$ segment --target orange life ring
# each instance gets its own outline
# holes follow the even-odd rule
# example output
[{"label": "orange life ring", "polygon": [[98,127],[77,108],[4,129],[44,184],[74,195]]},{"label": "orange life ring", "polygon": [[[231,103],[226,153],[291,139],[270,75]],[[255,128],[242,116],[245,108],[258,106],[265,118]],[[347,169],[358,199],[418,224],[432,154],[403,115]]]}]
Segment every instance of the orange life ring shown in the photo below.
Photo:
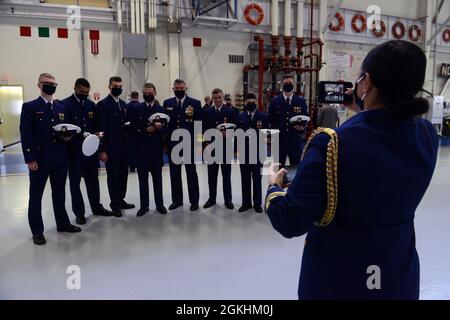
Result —
[{"label": "orange life ring", "polygon": [[378,38],[383,37],[385,35],[387,28],[386,30],[386,26],[384,22],[385,21],[380,20],[381,31],[376,28],[376,21],[373,22],[373,26],[372,31],[373,35]]},{"label": "orange life ring", "polygon": [[[367,28],[367,24],[366,23],[367,21],[365,17],[361,14],[357,14],[353,16],[352,21],[352,27],[353,31],[357,33],[361,33],[365,32]],[[361,27],[358,27],[357,22],[360,21],[361,21]]]},{"label": "orange life ring", "polygon": [[[252,4],[247,5],[244,10],[244,16],[247,22],[252,25],[260,25],[264,18],[264,11],[262,7],[255,3],[250,3]],[[258,17],[254,18],[251,15],[252,12],[256,12],[257,16]]]},{"label": "orange life ring", "polygon": [[[421,28],[417,25],[413,25],[409,28],[408,35],[410,40],[413,41],[417,41],[421,38],[422,34],[422,32]],[[416,35],[414,35],[414,32],[416,32]]]},{"label": "orange life ring", "polygon": [[445,43],[449,43],[450,41],[450,29],[446,29],[443,33],[443,40]]},{"label": "orange life ring", "polygon": [[[392,29],[392,33],[394,37],[394,38],[398,39],[398,40],[403,38],[404,37],[406,33],[406,29],[403,23],[399,21],[397,21],[397,22],[393,24]],[[400,27],[400,32],[398,32],[398,30]]]},{"label": "orange life ring", "polygon": [[338,25],[333,25],[333,22],[330,23],[329,28],[332,31],[337,32],[341,31],[344,27],[345,26],[345,22],[343,16],[338,12],[337,11],[334,17],[335,18],[338,20]]}]

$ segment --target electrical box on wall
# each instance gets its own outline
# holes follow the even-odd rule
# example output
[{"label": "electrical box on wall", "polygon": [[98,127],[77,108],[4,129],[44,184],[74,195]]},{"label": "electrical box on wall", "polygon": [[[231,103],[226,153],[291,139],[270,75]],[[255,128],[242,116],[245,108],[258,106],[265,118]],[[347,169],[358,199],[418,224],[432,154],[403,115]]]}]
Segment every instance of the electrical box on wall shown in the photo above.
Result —
[{"label": "electrical box on wall", "polygon": [[168,30],[168,33],[181,33],[182,31],[182,25],[181,21],[177,21],[175,22],[168,22],[167,26]]},{"label": "electrical box on wall", "polygon": [[123,32],[122,35],[123,55],[123,59],[144,59],[144,60],[148,58],[148,38],[146,34],[132,34]]}]

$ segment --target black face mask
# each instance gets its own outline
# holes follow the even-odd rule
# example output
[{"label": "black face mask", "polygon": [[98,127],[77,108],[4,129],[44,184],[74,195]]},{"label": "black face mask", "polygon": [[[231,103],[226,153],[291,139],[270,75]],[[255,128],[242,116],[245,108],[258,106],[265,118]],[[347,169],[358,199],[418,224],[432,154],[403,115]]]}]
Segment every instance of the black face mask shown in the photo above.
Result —
[{"label": "black face mask", "polygon": [[256,107],[256,104],[254,103],[247,103],[246,106],[245,105],[247,111],[251,112],[255,111]]},{"label": "black face mask", "polygon": [[155,99],[155,96],[153,95],[143,95],[144,100],[148,103],[152,103]]},{"label": "black face mask", "polygon": [[120,96],[121,95],[123,91],[122,88],[112,88],[111,90],[111,94],[116,97]]},{"label": "black face mask", "polygon": [[289,93],[293,91],[294,89],[294,85],[291,83],[286,83],[284,84],[283,85],[283,91],[287,93]]},{"label": "black face mask", "polygon": [[360,110],[364,110],[365,106],[364,105],[364,99],[367,94],[366,94],[361,98],[359,98],[357,94],[357,90],[359,82],[361,82],[365,77],[365,75],[364,75],[358,79],[355,83],[354,93],[354,97],[355,103],[362,109]]},{"label": "black face mask", "polygon": [[175,96],[180,100],[184,98],[185,94],[185,90],[174,90]]},{"label": "black face mask", "polygon": [[76,93],[76,97],[81,101],[87,100],[88,96],[89,95],[85,94]]},{"label": "black face mask", "polygon": [[47,84],[43,84],[42,86],[42,90],[45,94],[49,95],[53,95],[54,94],[56,90],[56,86]]}]

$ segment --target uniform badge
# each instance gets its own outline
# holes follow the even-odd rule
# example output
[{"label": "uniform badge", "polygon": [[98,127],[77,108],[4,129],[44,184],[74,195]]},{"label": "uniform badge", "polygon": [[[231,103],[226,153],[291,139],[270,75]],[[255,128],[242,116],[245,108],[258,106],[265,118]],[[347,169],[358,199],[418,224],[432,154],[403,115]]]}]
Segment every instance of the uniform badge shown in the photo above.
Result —
[{"label": "uniform badge", "polygon": [[294,113],[300,113],[301,112],[301,108],[299,107],[294,107]]},{"label": "uniform badge", "polygon": [[257,129],[261,129],[262,127],[262,121],[260,120],[258,120],[256,124],[257,128]]},{"label": "uniform badge", "polygon": [[186,109],[185,112],[186,117],[188,121],[188,122],[192,122],[193,121],[194,113],[194,109],[193,107],[189,105]]},{"label": "uniform badge", "polygon": [[167,111],[172,111],[173,109],[173,107],[167,107],[167,109],[166,107]]},{"label": "uniform badge", "polygon": [[224,117],[224,123],[227,123],[227,117]]},{"label": "uniform badge", "polygon": [[93,118],[94,114],[93,112],[88,112],[88,114],[89,118]]},{"label": "uniform badge", "polygon": [[60,121],[64,121],[64,113],[58,113]]}]

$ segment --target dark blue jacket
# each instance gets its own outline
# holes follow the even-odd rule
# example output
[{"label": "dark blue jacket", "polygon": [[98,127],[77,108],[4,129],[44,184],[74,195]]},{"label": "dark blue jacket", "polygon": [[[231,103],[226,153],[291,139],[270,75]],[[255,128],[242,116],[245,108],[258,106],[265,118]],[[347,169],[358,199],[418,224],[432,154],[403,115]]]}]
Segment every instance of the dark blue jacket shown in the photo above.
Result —
[{"label": "dark blue jacket", "polygon": [[130,113],[133,109],[141,104],[141,102],[134,100],[130,101],[130,102],[126,104],[126,107],[127,113]]},{"label": "dark blue jacket", "polygon": [[[203,131],[211,129],[216,129],[218,125],[225,123],[231,123],[237,125],[237,115],[233,108],[227,106],[224,104],[221,108],[219,113],[216,113],[216,109],[214,105],[205,110],[204,109],[203,122]],[[234,149],[227,154],[227,139],[223,138],[223,163],[229,163],[234,155]],[[228,143],[233,143],[230,139]]]},{"label": "dark blue jacket", "polygon": [[[84,140],[83,135],[86,132],[93,134],[97,132],[95,127],[96,119],[96,108],[95,103],[90,100],[86,100],[83,102],[81,104],[73,94],[60,102],[65,105],[67,113],[68,118],[68,122],[77,126],[81,128],[81,133],[71,139],[70,143],[68,145],[69,152],[72,156],[76,154],[82,156],[81,146]],[[95,153],[92,157],[98,157]]]},{"label": "dark blue jacket", "polygon": [[281,136],[294,134],[300,137],[301,133],[300,132],[292,128],[290,121],[292,117],[300,115],[307,115],[307,107],[306,100],[302,97],[296,95],[292,95],[291,98],[292,100],[290,109],[287,104],[282,93],[276,97],[272,99],[269,105],[269,120],[271,129],[279,129]]},{"label": "dark blue jacket", "polygon": [[260,111],[256,109],[252,120],[252,115],[245,111],[241,112],[238,117],[238,121],[237,122],[238,128],[242,129],[244,132],[251,128],[255,130],[257,135],[255,141],[246,139],[245,149],[246,155],[245,159],[247,164],[249,163],[249,148],[250,144],[256,144],[256,149],[258,160],[263,160],[259,158],[259,129],[265,129],[269,128],[268,114]]},{"label": "dark blue jacket", "polygon": [[104,137],[102,139],[99,150],[101,152],[114,152],[112,153],[122,152],[125,147],[126,149],[127,137],[127,130],[125,127],[125,123],[129,121],[125,102],[120,99],[118,104],[110,94],[105,98],[97,103],[97,108],[99,115],[99,131],[104,133]]},{"label": "dark blue jacket", "polygon": [[23,104],[22,109],[20,123],[21,143],[26,164],[36,160],[40,168],[49,168],[57,166],[67,166],[67,155],[66,144],[56,136],[53,126],[62,123],[66,123],[67,119],[67,115],[64,105],[54,100],[52,111],[46,104],[45,100],[41,97],[34,100]]},{"label": "dark blue jacket", "polygon": [[138,156],[157,157],[162,159],[163,149],[163,137],[167,131],[167,127],[164,127],[152,133],[148,133],[146,128],[150,126],[149,120],[150,116],[156,113],[164,113],[164,109],[160,105],[155,102],[153,106],[148,106],[146,102],[134,105],[132,110],[129,110],[129,116],[131,123],[131,128],[135,142],[135,151]]},{"label": "dark blue jacket", "polygon": [[[370,110],[356,115],[336,130],[339,140],[338,173],[338,202],[334,220],[327,227],[317,227],[312,223],[321,219],[327,202],[326,175],[326,160],[328,135],[320,134],[314,138],[286,195],[280,193],[265,206],[273,227],[287,238],[296,237],[308,233],[304,247],[298,296],[303,299],[417,299],[419,295],[419,261],[415,246],[414,216],[415,211],[430,183],[437,159],[438,139],[435,129],[427,120],[417,118],[404,121],[397,120],[388,110]],[[371,266],[380,267],[381,290],[368,290],[367,281],[373,273]],[[284,191],[277,187],[271,187],[267,195]]]},{"label": "dark blue jacket", "polygon": [[209,129],[216,128],[220,124],[224,123],[228,123],[237,124],[237,115],[235,111],[231,108],[224,105],[221,108],[219,113],[216,113],[216,109],[214,105],[204,110],[203,121],[203,130],[205,131]]},{"label": "dark blue jacket", "polygon": [[174,130],[181,128],[188,129],[192,134],[194,131],[194,121],[202,121],[203,117],[203,112],[200,101],[192,98],[188,96],[185,96],[185,99],[181,107],[181,109],[177,107],[177,98],[175,97],[167,99],[163,102],[163,106],[165,113],[169,115],[170,119],[169,128],[169,139],[170,141],[170,136]]}]

